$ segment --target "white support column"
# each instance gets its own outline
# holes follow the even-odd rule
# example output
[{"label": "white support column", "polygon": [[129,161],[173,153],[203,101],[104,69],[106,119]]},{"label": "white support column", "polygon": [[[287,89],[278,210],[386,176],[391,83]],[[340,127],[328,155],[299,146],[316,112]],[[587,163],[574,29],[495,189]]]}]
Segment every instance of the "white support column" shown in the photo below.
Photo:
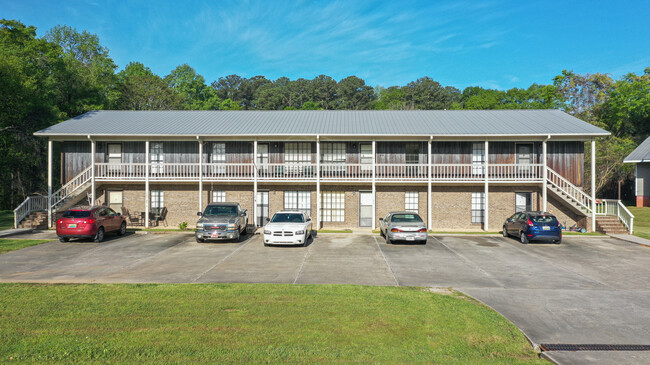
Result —
[{"label": "white support column", "polygon": [[199,187],[198,192],[199,190],[199,196],[198,203],[199,207],[198,211],[201,212],[203,211],[203,144],[202,140],[199,139],[199,136],[197,136],[198,143],[199,159]]},{"label": "white support column", "polygon": [[53,173],[52,168],[53,170],[53,141],[50,139],[48,139],[48,217],[49,227],[53,227],[53,218],[52,203]]},{"label": "white support column", "polygon": [[488,174],[489,166],[488,168],[489,162],[489,143],[486,139],[484,151],[485,155],[485,172],[484,170],[485,175],[484,196],[484,230],[487,231],[489,230],[489,191]]},{"label": "white support column", "polygon": [[542,142],[542,171],[543,177],[542,175],[543,180],[542,185],[542,210],[547,212],[547,204],[548,198],[547,193],[547,178],[548,174],[547,165],[547,142],[548,138]]},{"label": "white support column", "polygon": [[95,205],[96,199],[96,169],[95,164],[96,156],[95,158],[96,150],[96,142],[95,140],[91,140],[91,205]]},{"label": "white support column", "polygon": [[427,174],[428,178],[427,183],[427,224],[428,230],[432,230],[432,170],[432,135],[428,143],[428,155],[427,162],[428,160]]},{"label": "white support column", "polygon": [[254,177],[253,202],[253,213],[254,227],[256,228],[258,227],[256,219],[258,215],[257,212],[257,195],[258,186],[257,182],[258,176],[258,165],[257,167],[258,159],[258,145],[257,140],[254,140],[253,145]]},{"label": "white support column", "polygon": [[374,139],[372,142],[372,208],[372,230],[376,230],[376,142]]},{"label": "white support column", "polygon": [[316,199],[317,203],[316,210],[316,229],[320,231],[321,223],[321,206],[320,179],[321,175],[320,164],[321,157],[320,150],[320,136],[317,136],[316,143],[316,175],[317,179],[316,186]]},{"label": "white support column", "polygon": [[150,187],[149,183],[150,169],[150,144],[149,140],[145,140],[145,154],[146,158],[145,175],[145,200],[144,198],[145,204],[145,228],[149,228],[150,212]]},{"label": "white support column", "polygon": [[592,205],[592,223],[591,228],[592,232],[596,232],[596,190],[595,192],[596,186],[596,155],[595,151],[596,145],[595,139],[592,139],[591,144],[591,183]]}]

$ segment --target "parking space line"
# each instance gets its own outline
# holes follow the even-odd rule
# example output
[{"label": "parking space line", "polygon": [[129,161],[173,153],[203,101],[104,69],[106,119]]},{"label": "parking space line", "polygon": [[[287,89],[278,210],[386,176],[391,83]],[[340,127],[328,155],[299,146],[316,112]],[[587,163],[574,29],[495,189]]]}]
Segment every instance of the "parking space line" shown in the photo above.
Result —
[{"label": "parking space line", "polygon": [[437,241],[440,245],[459,257],[468,264],[473,266],[487,277],[491,279],[501,287],[505,289],[506,287],[505,285],[493,276],[483,269],[477,264],[463,255],[457,252],[445,244],[434,236],[429,236]]},{"label": "parking space line", "polygon": [[400,286],[400,284],[391,266],[383,252],[379,243],[377,240],[375,235],[373,233],[373,236],[372,236],[376,244],[376,245],[380,252],[397,286]]},{"label": "parking space line", "polygon": [[207,270],[202,273],[194,279],[190,283],[194,283],[197,281],[202,277],[215,268],[220,264],[225,261],[236,253],[244,247],[254,239],[255,238],[250,238],[252,239],[247,240],[244,244],[240,246],[232,252],[220,260]]},{"label": "parking space line", "polygon": [[306,261],[311,254],[311,250],[313,245],[314,245],[313,238],[312,236],[312,241],[310,245],[308,246],[307,251],[304,257],[300,267],[297,273],[293,282],[293,284],[296,284],[299,277],[302,272],[304,266]]}]

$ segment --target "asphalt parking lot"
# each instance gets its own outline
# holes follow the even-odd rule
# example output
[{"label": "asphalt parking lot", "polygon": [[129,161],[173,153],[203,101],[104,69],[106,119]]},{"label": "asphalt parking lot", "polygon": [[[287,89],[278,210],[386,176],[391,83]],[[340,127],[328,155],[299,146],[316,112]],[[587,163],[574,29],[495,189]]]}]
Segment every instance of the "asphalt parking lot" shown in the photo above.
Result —
[{"label": "asphalt parking lot", "polygon": [[[650,344],[650,248],[602,237],[566,237],[561,245],[545,244],[522,245],[515,240],[501,237],[461,236],[430,237],[426,245],[400,244],[388,245],[376,234],[321,234],[310,241],[308,247],[264,247],[260,235],[248,235],[240,242],[196,243],[192,235],[177,233],[158,234],[150,233],[107,238],[106,242],[96,243],[87,241],[64,243],[55,241],[0,255],[0,282],[132,283],[204,283],[208,282],[389,285],[452,287],[489,305],[514,323],[536,344]],[[548,352],[544,354],[563,363],[586,363],[597,360],[614,363],[650,363],[650,352]]]}]

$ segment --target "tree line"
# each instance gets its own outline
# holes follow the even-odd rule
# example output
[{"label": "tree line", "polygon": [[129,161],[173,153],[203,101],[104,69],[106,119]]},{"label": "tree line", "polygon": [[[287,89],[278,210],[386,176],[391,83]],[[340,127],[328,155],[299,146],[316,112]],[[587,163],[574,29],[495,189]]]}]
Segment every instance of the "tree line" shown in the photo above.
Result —
[{"label": "tree line", "polygon": [[371,86],[358,76],[350,76],[338,81],[327,75],[320,75],[312,79],[290,79],[286,77],[270,80],[263,76],[244,77],[237,75],[227,75],[209,83],[188,64],[179,65],[164,76],[157,75],[141,62],[131,62],[120,71],[97,36],[86,31],[80,32],[68,26],[55,26],[39,38],[35,28],[14,20],[2,19],[0,23],[0,130],[2,134],[0,148],[0,209],[13,209],[28,195],[46,192],[46,141],[33,136],[34,132],[92,110],[110,109],[125,110],[388,110],[477,109],[560,109],[611,132],[612,136],[599,140],[597,150],[598,196],[614,197],[618,181],[630,181],[631,167],[622,165],[622,159],[650,133],[650,68],[646,68],[643,74],[630,73],[617,80],[606,74],[578,74],[564,70],[547,85],[534,84],[529,87],[498,90],[472,86],[462,90],[441,84],[430,77],[423,77],[402,86]]}]

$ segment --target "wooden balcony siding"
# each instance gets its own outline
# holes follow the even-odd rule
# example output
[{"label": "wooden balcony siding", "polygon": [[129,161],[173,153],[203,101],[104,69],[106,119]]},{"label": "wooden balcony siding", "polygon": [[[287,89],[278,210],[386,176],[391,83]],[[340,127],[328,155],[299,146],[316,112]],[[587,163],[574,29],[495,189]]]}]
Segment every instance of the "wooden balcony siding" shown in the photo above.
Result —
[{"label": "wooden balcony siding", "polygon": [[[475,174],[472,165],[472,147],[474,142],[432,141],[432,162],[440,172],[439,178],[459,179],[475,180]],[[549,141],[547,150],[548,166],[556,171],[577,187],[584,184],[584,142]],[[414,165],[428,165],[427,142],[411,142],[417,145],[417,156],[411,155],[408,162],[417,162],[413,164],[407,164],[406,143],[378,141],[376,145],[376,154],[375,159],[378,166],[385,165],[393,167],[382,167],[385,181],[391,181],[391,176],[418,176],[420,173],[395,174],[396,169],[407,169]],[[63,183],[68,181],[90,166],[90,141],[66,141],[61,143],[61,174]],[[324,179],[327,173],[331,179],[336,179],[337,174],[345,174],[349,177],[362,180],[366,178],[361,172],[352,173],[367,168],[360,165],[360,144],[369,142],[349,141],[347,142],[321,142],[321,154],[327,143],[345,143],[345,168],[337,163],[322,171]],[[212,146],[216,143],[226,143],[226,164],[237,164],[250,165],[253,161],[253,143],[248,141],[204,141],[202,161],[207,165],[212,162]],[[533,143],[532,164],[541,164],[541,142],[516,142],[496,141],[489,143],[488,164],[493,165],[517,163],[516,151],[518,143]],[[97,141],[96,146],[95,163],[108,163],[107,148],[108,143],[119,143],[122,147],[121,162],[125,164],[145,163],[145,141],[131,141],[115,142]],[[163,141],[164,164],[199,164],[198,143],[194,141]],[[269,144],[269,164],[278,164],[276,168],[285,163],[285,149],[287,141],[258,142]],[[316,142],[296,142],[310,144],[310,156],[311,164],[316,164]],[[332,162],[320,160],[323,166]],[[233,175],[244,175],[233,171]],[[274,178],[272,174],[264,178]]]}]

